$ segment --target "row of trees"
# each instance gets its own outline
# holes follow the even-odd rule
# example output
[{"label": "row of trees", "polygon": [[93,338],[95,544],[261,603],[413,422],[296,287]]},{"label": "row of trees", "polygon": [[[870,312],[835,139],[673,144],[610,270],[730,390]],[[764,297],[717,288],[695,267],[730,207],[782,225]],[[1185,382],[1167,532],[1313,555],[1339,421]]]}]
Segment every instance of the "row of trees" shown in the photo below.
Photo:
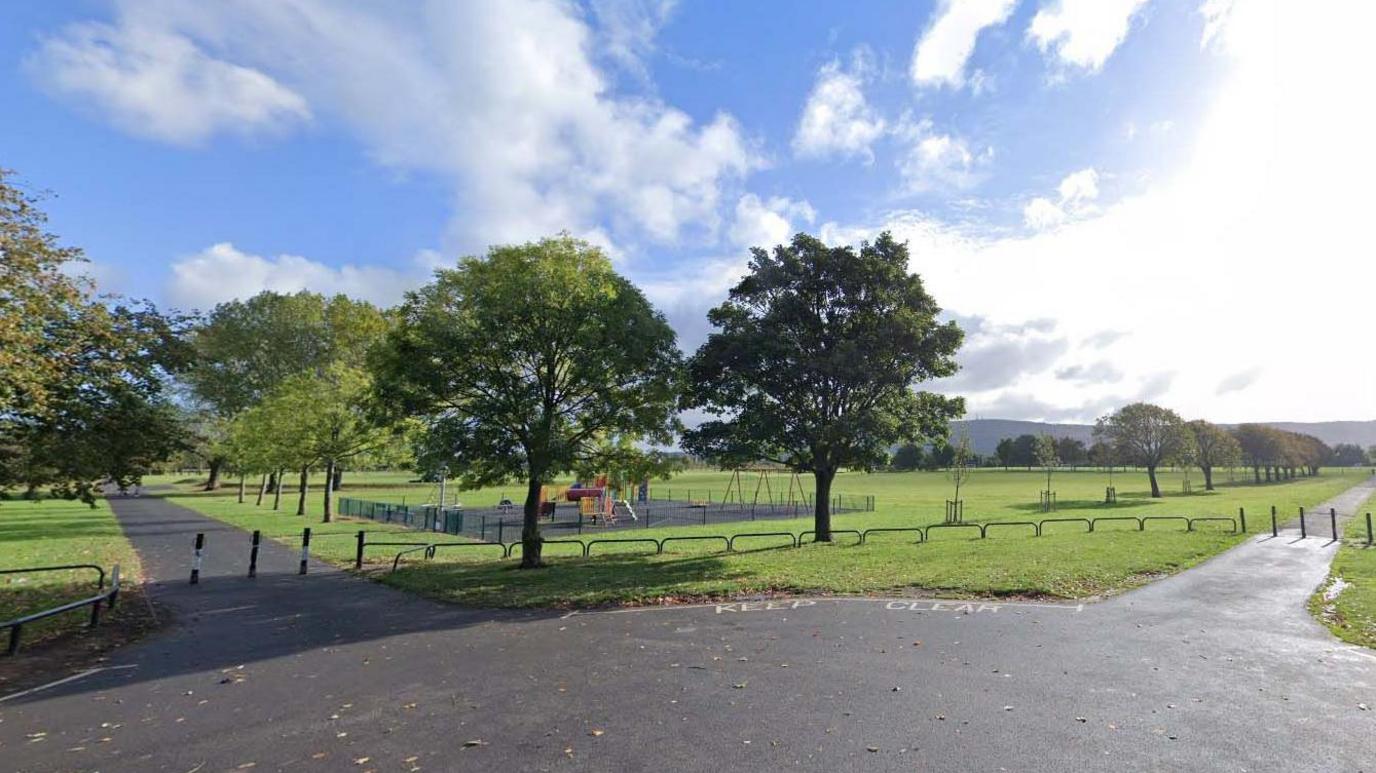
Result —
[{"label": "row of trees", "polygon": [[[874,470],[897,442],[924,444],[947,435],[948,420],[963,413],[963,401],[916,390],[920,382],[953,374],[962,333],[955,323],[937,321],[940,308],[909,268],[908,249],[886,234],[857,247],[831,247],[803,233],[771,250],[752,249],[748,273],[708,315],[715,331],[691,357],[684,357],[665,318],[594,246],[566,236],[492,249],[484,256],[465,258],[389,311],[343,297],[268,293],[218,306],[202,319],[163,315],[151,306],[100,298],[63,268],[82,256],[45,231],[43,214],[6,176],[0,178],[0,430],[0,490],[52,491],[93,501],[99,480],[128,484],[175,453],[197,454],[209,468],[208,489],[229,473],[278,499],[287,474],[299,475],[299,513],[313,469],[325,471],[325,518],[339,469],[412,445],[415,463],[424,470],[450,469],[466,487],[517,479],[527,482],[523,565],[539,566],[538,488],[558,475],[595,470],[631,478],[668,468],[666,449],[676,440],[690,455],[724,466],[767,460],[815,476],[817,540],[830,541],[830,486],[840,468]],[[687,411],[708,417],[690,430],[678,420]]]},{"label": "row of trees", "polygon": [[[325,471],[324,515],[330,519],[336,471],[406,445],[420,470],[448,469],[467,488],[519,479],[526,483],[523,566],[540,565],[539,490],[560,474],[601,472],[629,480],[665,473],[675,465],[665,449],[677,440],[688,453],[726,467],[768,460],[815,476],[817,539],[830,540],[830,486],[839,469],[871,469],[883,465],[894,442],[924,443],[946,436],[947,422],[962,412],[962,401],[914,390],[924,380],[951,374],[962,335],[956,324],[936,322],[939,308],[908,267],[908,250],[886,234],[857,248],[833,248],[802,234],[770,251],[753,249],[749,273],[708,316],[717,329],[694,355],[685,359],[665,318],[595,247],[566,236],[491,249],[486,256],[465,258],[387,312],[343,297],[266,294],[217,306],[188,336],[194,355],[182,378],[196,411],[197,449],[212,470],[206,486],[214,488],[225,471],[257,483],[259,503],[271,491],[276,505],[285,476],[299,475],[297,512],[302,514],[311,470]],[[710,418],[689,430],[678,421],[682,411],[699,411]]]}]

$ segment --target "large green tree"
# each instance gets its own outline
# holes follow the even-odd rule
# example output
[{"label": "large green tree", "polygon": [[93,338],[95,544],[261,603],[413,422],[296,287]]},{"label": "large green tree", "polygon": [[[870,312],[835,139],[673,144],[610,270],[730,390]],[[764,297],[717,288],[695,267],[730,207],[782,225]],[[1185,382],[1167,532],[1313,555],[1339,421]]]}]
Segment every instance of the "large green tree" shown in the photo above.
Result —
[{"label": "large green tree", "polygon": [[[265,291],[246,300],[235,300],[218,305],[195,332],[196,363],[185,376],[194,396],[224,422],[229,420],[266,398],[271,391],[299,373],[323,374],[334,362],[360,368],[366,360],[368,348],[383,337],[388,325],[385,314],[371,304],[339,295],[329,297],[304,291],[289,295]],[[216,452],[211,455],[207,490],[216,488],[225,454]]]},{"label": "large green tree", "polygon": [[1189,458],[1193,452],[1193,438],[1179,415],[1174,411],[1150,403],[1133,403],[1099,419],[1094,430],[1096,439],[1111,443],[1115,449],[1115,456],[1123,463],[1145,467],[1148,473],[1153,499],[1162,497],[1156,473],[1161,465]]},{"label": "large green tree", "polygon": [[910,273],[908,248],[887,233],[858,247],[831,247],[804,233],[770,251],[753,248],[748,274],[731,290],[726,301],[709,312],[709,320],[717,329],[690,360],[690,386],[683,406],[717,416],[685,434],[684,445],[692,453],[726,463],[765,460],[814,474],[816,490],[814,516],[817,541],[831,541],[831,486],[841,467],[871,470],[884,463],[892,445],[947,437],[949,420],[963,413],[963,400],[915,390],[917,384],[956,372],[955,353],[964,338],[956,323],[936,320],[940,309],[917,275]]},{"label": "large green tree", "polygon": [[187,361],[180,316],[162,314],[151,304],[96,297],[90,282],[68,270],[86,259],[78,248],[61,246],[57,236],[49,232],[37,198],[12,185],[10,173],[0,169],[0,490],[21,487],[34,496],[42,489],[94,502],[97,481],[108,478],[125,485],[136,480],[152,465],[171,454],[179,445],[180,428],[166,398],[168,380]]},{"label": "large green tree", "polygon": [[540,567],[542,542],[538,520],[540,487],[561,473],[598,466],[598,458],[612,448],[623,466],[626,446],[612,441],[621,436],[667,445],[677,425],[674,409],[681,361],[672,329],[637,288],[616,273],[600,249],[565,235],[522,245],[493,247],[485,257],[465,257],[455,269],[437,271],[434,282],[408,295],[400,310],[398,325],[375,360],[378,396],[400,414],[423,417],[427,423],[419,464],[424,469],[450,468],[465,486],[492,484],[518,477],[527,483],[524,511],[522,567]]}]

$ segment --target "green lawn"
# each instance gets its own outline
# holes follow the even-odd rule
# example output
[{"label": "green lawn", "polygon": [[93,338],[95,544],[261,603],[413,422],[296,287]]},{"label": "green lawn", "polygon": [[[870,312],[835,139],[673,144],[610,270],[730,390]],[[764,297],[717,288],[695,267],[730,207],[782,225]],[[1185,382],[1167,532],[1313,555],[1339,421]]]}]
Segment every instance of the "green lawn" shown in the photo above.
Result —
[{"label": "green lawn", "polygon": [[[1367,546],[1365,513],[1376,510],[1376,496],[1372,496],[1359,511],[1358,517],[1348,521],[1343,531],[1344,540],[1332,563],[1329,580],[1311,599],[1310,609],[1334,634],[1345,641],[1376,649],[1376,548]],[[1334,581],[1341,581],[1336,599],[1326,597]]]},{"label": "green lawn", "polygon": [[[139,560],[104,500],[99,501],[95,510],[82,503],[57,500],[34,502],[10,500],[0,502],[0,569],[83,563],[97,564],[109,571],[116,562],[120,565],[122,585],[138,583],[140,577]],[[32,612],[95,594],[95,572],[86,570],[0,576],[0,620],[8,620]],[[23,639],[25,645],[83,625],[89,620],[89,610],[80,610],[25,627]]]},{"label": "green lawn", "polygon": [[[905,545],[906,535],[876,536],[865,547],[852,546],[844,535],[833,546],[809,545],[799,550],[771,549],[769,540],[740,544],[737,554],[717,553],[703,543],[684,543],[662,556],[646,555],[642,545],[605,545],[590,560],[575,556],[578,546],[547,545],[548,570],[524,572],[484,551],[443,550],[433,562],[413,562],[384,582],[464,604],[495,606],[593,605],[769,592],[849,593],[926,591],[951,594],[1012,595],[1076,598],[1119,591],[1192,565],[1235,544],[1241,538],[1215,529],[1186,534],[1177,526],[1159,522],[1143,534],[1126,524],[1087,536],[1068,524],[1036,540],[1012,528],[986,540],[967,540],[954,531],[938,535],[926,546]],[[1354,484],[1366,471],[1326,470],[1318,477],[1273,484],[1227,483],[1226,472],[1217,491],[1204,493],[1196,472],[1194,493],[1182,494],[1182,472],[1161,474],[1165,499],[1150,499],[1145,472],[1115,473],[1118,504],[1103,505],[1104,472],[1065,470],[1052,477],[1060,506],[1054,517],[1094,517],[1110,515],[1234,515],[1245,506],[1253,533],[1268,527],[1271,504],[1284,514],[1316,505]],[[942,473],[841,474],[834,489],[837,493],[876,496],[876,512],[837,515],[834,527],[860,529],[887,526],[921,526],[941,521],[950,486]],[[218,518],[295,543],[306,524],[319,533],[352,533],[361,528],[384,531],[387,526],[366,521],[319,525],[319,491],[312,493],[306,518],[294,516],[294,501],[279,514],[235,502],[232,493],[197,494],[183,485],[175,500]],[[967,521],[1038,520],[1037,493],[1046,481],[1040,472],[979,470],[963,495]],[[346,478],[344,496],[414,504],[434,500],[431,484],[409,485],[397,474],[356,474]],[[607,535],[652,537],[811,529],[811,518],[648,529]],[[694,471],[654,485],[654,495],[719,500],[730,478],[727,473]],[[343,563],[353,556],[353,542],[343,537],[316,540],[316,555]],[[490,505],[517,487],[496,487],[457,495],[470,506]],[[382,561],[396,550],[369,552],[370,560]],[[747,499],[753,495],[755,481],[746,476]],[[414,532],[399,539],[421,538]]]}]

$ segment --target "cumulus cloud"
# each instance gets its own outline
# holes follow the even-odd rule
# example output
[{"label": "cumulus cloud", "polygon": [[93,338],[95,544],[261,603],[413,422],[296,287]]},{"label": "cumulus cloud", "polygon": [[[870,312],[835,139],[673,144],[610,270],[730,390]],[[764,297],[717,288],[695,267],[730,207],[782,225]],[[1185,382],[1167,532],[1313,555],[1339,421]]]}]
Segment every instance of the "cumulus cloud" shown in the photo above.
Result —
[{"label": "cumulus cloud", "polygon": [[936,190],[962,190],[972,188],[984,179],[988,165],[993,159],[993,147],[987,147],[982,151],[972,149],[969,140],[957,134],[937,131],[929,118],[918,121],[904,120],[897,133],[908,145],[897,162],[904,189],[910,192],[926,192]]},{"label": "cumulus cloud", "polygon": [[123,24],[82,23],[70,25],[60,35],[47,38],[26,62],[28,70],[44,88],[63,99],[104,113],[113,124],[132,134],[178,144],[197,144],[217,133],[282,132],[312,116],[305,98],[264,72],[209,55],[191,39],[137,15],[126,18]]},{"label": "cumulus cloud", "polygon": [[[159,135],[193,137],[225,122],[224,111],[248,111],[248,116],[293,117],[309,106],[352,131],[379,165],[440,174],[453,182],[456,216],[451,225],[451,246],[467,251],[567,230],[578,234],[603,225],[610,239],[663,244],[717,239],[725,193],[764,162],[734,117],[721,112],[702,123],[657,99],[618,93],[592,53],[597,39],[587,17],[576,6],[556,0],[497,0],[409,6],[416,13],[400,13],[373,4],[306,0],[247,3],[184,3],[173,0],[127,0],[116,4],[116,19],[105,29],[107,56],[141,74],[138,90],[119,79],[78,78],[91,101],[109,113],[123,103],[125,90],[161,100],[161,83],[190,83],[185,91],[202,91],[201,82],[182,75],[185,58],[236,68],[238,89],[209,89],[215,99],[187,100],[169,111],[192,128],[158,129]],[[631,18],[613,36],[624,59],[639,56],[660,17],[657,12]],[[65,28],[41,53],[83,47],[87,26]],[[146,57],[147,39],[190,45],[190,55]]]},{"label": "cumulus cloud", "polygon": [[1017,0],[943,0],[934,20],[923,33],[915,47],[910,69],[911,79],[920,86],[949,86],[959,88],[965,83],[965,70],[979,34],[985,28],[1002,24],[1012,12]]},{"label": "cumulus cloud", "polygon": [[816,212],[807,201],[795,201],[785,197],[772,197],[766,201],[754,194],[746,194],[740,198],[735,210],[735,217],[729,233],[730,242],[739,247],[762,247],[766,249],[788,241],[798,229],[795,224],[800,222],[810,224],[815,220]]},{"label": "cumulus cloud", "polygon": [[858,156],[868,163],[873,160],[872,144],[886,133],[886,123],[869,104],[863,90],[870,68],[863,54],[856,54],[850,68],[843,68],[839,62],[831,62],[823,66],[807,99],[792,142],[794,153],[803,158],[845,157]]},{"label": "cumulus cloud", "polygon": [[932,388],[942,391],[978,392],[1015,385],[1026,375],[1040,373],[1052,368],[1060,357],[1068,351],[1069,343],[1064,336],[1052,335],[1055,325],[1042,319],[1016,324],[997,324],[978,316],[958,317],[957,322],[966,333],[966,341],[956,357],[962,369],[955,375],[933,382]]},{"label": "cumulus cloud", "polygon": [[1070,218],[1088,215],[1096,211],[1095,201],[1099,195],[1099,175],[1092,167],[1069,174],[1058,184],[1056,201],[1046,197],[1035,197],[1025,205],[1023,212],[1025,224],[1036,230],[1043,230],[1060,226]]},{"label": "cumulus cloud", "polygon": [[1133,17],[1146,5],[1146,0],[1055,0],[1037,12],[1027,30],[1027,38],[1034,41],[1043,52],[1054,54],[1062,64],[1090,71],[1099,70],[1127,36]]},{"label": "cumulus cloud", "polygon": [[[1376,268],[1364,252],[1369,221],[1367,181],[1376,175],[1376,148],[1366,135],[1365,106],[1351,99],[1356,73],[1376,69],[1376,54],[1362,39],[1376,23],[1376,8],[1363,5],[1296,7],[1237,2],[1210,44],[1224,59],[1215,97],[1201,118],[1175,130],[1188,144],[1177,167],[1158,170],[1150,184],[1058,228],[1039,232],[975,233],[918,211],[894,211],[866,223],[832,225],[834,234],[874,234],[885,227],[910,243],[914,268],[944,307],[980,312],[999,325],[1052,315],[1075,346],[1061,367],[1102,357],[1125,374],[1116,384],[1078,384],[1057,380],[1053,371],[1025,377],[1016,390],[1047,405],[1046,417],[1104,400],[1153,399],[1186,415],[1224,422],[1266,420],[1282,413],[1292,420],[1315,421],[1376,416],[1376,367],[1353,365],[1348,338],[1314,335],[1308,325],[1265,325],[1269,309],[1303,309],[1307,300],[1320,299],[1325,330],[1364,330]],[[1267,370],[1249,386],[1218,395],[1219,386],[1242,383],[1229,377],[1282,359],[1294,363],[1294,352],[1303,352],[1303,365]],[[970,411],[994,417],[1013,405],[993,392],[969,394]],[[1345,368],[1344,378],[1314,378],[1315,370],[1336,363]]]},{"label": "cumulus cloud", "polygon": [[221,302],[247,298],[265,290],[288,293],[304,290],[329,295],[340,293],[386,306],[400,302],[405,291],[422,283],[425,277],[424,268],[431,268],[442,262],[434,252],[424,252],[416,256],[415,269],[409,272],[383,267],[346,265],[338,268],[300,256],[284,255],[269,258],[245,252],[228,242],[222,242],[173,262],[166,295],[175,306],[191,309],[208,309]]}]

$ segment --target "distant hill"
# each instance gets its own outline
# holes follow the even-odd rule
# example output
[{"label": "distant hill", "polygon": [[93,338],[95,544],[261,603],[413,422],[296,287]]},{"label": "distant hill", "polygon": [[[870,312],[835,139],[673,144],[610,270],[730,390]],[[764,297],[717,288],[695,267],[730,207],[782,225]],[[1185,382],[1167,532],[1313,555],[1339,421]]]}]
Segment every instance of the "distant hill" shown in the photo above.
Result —
[{"label": "distant hill", "polygon": [[[1089,445],[1092,441],[1092,424],[1063,424],[1001,419],[975,419],[952,422],[952,436],[957,437],[963,432],[968,432],[973,450],[980,455],[992,454],[1001,438],[1046,433],[1056,437],[1068,437],[1078,439]],[[1376,421],[1336,421],[1332,422],[1260,422],[1280,429],[1313,435],[1331,446],[1340,443],[1353,443],[1365,449],[1376,444]]]},{"label": "distant hill", "polygon": [[964,432],[969,434],[972,450],[981,455],[993,454],[1000,439],[1007,437],[1014,437],[1024,434],[1036,435],[1046,433],[1058,438],[1065,437],[1078,439],[1088,445],[1092,442],[1093,425],[1075,424],[1058,424],[1030,421],[997,419],[954,420],[951,429],[951,437],[956,438]]}]

